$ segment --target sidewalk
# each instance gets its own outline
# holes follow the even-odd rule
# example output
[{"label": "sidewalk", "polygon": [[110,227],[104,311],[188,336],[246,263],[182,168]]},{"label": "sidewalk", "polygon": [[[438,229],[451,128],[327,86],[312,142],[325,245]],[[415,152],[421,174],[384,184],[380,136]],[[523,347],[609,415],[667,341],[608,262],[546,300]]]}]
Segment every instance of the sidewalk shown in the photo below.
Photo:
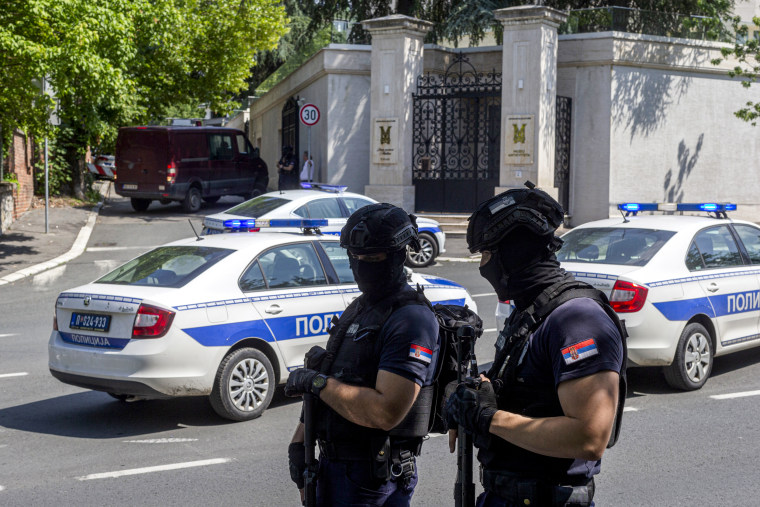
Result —
[{"label": "sidewalk", "polygon": [[73,207],[66,204],[54,204],[55,199],[51,199],[48,214],[49,233],[45,234],[45,212],[44,201],[19,217],[12,225],[9,231],[0,237],[0,286],[41,272],[65,263],[81,254],[85,248],[100,209],[111,187],[109,181],[99,181],[94,184],[94,188],[99,191],[102,197],[100,202],[95,206]]}]

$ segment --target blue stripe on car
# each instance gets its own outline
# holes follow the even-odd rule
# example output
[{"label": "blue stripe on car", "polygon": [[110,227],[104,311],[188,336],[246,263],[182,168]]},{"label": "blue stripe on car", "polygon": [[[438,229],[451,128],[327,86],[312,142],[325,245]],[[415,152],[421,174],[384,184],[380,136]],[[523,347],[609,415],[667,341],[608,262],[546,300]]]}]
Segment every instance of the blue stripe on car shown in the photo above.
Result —
[{"label": "blue stripe on car", "polygon": [[429,232],[434,234],[437,233],[441,232],[441,229],[438,227],[423,227],[418,229],[419,232]]}]

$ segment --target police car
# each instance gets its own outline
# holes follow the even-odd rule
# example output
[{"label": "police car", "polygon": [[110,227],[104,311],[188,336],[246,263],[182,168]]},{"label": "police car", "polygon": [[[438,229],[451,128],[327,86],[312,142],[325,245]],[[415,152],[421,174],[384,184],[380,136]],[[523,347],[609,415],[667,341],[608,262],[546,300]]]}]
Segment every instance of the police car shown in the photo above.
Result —
[{"label": "police car", "polygon": [[[250,219],[262,218],[327,219],[328,225],[321,231],[326,234],[339,235],[349,216],[357,209],[378,202],[363,195],[346,192],[347,186],[329,185],[305,182],[301,184],[303,189],[270,192],[246,201],[223,212],[205,217],[204,222],[204,234],[210,234],[226,232],[256,232],[256,228],[250,226]],[[445,234],[436,220],[418,217],[419,237],[421,248],[419,252],[409,251],[406,264],[414,268],[424,267],[432,264],[437,256],[445,251]]]},{"label": "police car", "polygon": [[[54,328],[49,339],[49,368],[52,375],[63,382],[90,389],[104,391],[121,400],[207,395],[219,416],[234,420],[247,420],[259,416],[271,402],[276,384],[286,382],[289,372],[303,364],[304,355],[313,345],[325,345],[333,316],[339,315],[360,293],[354,281],[346,250],[340,247],[337,237],[314,233],[310,228],[324,225],[324,220],[303,220],[298,225],[306,228],[305,233],[224,234],[176,241],[147,252],[93,282],[61,293],[56,300]],[[477,307],[465,288],[450,280],[408,272],[410,286],[420,285],[431,302]],[[288,226],[288,221],[255,220],[256,228]]]},{"label": "police car", "polygon": [[[628,347],[629,361],[640,366],[663,366],[666,380],[673,387],[684,390],[700,389],[710,375],[714,357],[760,345],[760,228],[754,223],[728,218],[727,212],[737,209],[735,205],[714,203],[692,204],[625,203],[617,207],[628,216],[590,222],[577,227],[562,237],[564,244],[557,255],[563,267],[574,274],[577,279],[587,282],[606,293],[629,332]],[[634,216],[640,211],[707,212],[713,214],[702,216],[662,215]]]}]

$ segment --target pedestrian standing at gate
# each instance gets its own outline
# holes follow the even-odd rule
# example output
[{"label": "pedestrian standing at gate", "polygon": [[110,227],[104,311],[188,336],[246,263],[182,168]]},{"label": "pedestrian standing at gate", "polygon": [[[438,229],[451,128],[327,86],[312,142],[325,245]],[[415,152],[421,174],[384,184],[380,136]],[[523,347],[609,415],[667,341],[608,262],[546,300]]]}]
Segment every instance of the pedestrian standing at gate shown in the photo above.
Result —
[{"label": "pedestrian standing at gate", "polygon": [[300,175],[300,182],[309,182],[313,181],[313,159],[309,155],[308,151],[303,152],[303,166]]},{"label": "pedestrian standing at gate", "polygon": [[[493,366],[482,378],[479,387],[458,386],[447,402],[446,409],[449,428],[461,427],[473,437],[481,467],[481,479],[485,491],[477,500],[478,507],[533,506],[593,506],[594,478],[600,471],[602,452],[617,441],[625,396],[625,331],[604,295],[589,285],[577,281],[561,268],[554,253],[563,243],[553,234],[564,218],[562,208],[554,199],[528,181],[526,189],[512,189],[482,203],[469,219],[467,242],[471,253],[481,252],[480,274],[494,287],[499,299],[514,301],[515,309],[498,338]],[[458,435],[452,429],[449,440],[452,453]]]},{"label": "pedestrian standing at gate", "polygon": [[350,505],[375,506],[409,506],[417,480],[416,459],[428,430],[435,363],[438,347],[438,322],[426,298],[408,285],[404,265],[408,245],[414,249],[419,249],[418,234],[415,217],[390,204],[379,203],[360,208],[350,216],[341,232],[340,243],[348,252],[350,266],[362,295],[352,302],[331,329],[327,350],[315,346],[306,355],[305,366],[290,373],[285,390],[287,396],[311,395],[318,398],[315,417],[299,423],[288,451],[292,478],[303,493],[305,464],[304,451],[304,424],[314,426],[320,452],[315,504],[325,507]]},{"label": "pedestrian standing at gate", "polygon": [[278,171],[278,190],[287,190],[299,188],[298,179],[298,175],[296,171],[296,159],[293,147],[289,145],[283,146],[282,155],[277,165]]}]

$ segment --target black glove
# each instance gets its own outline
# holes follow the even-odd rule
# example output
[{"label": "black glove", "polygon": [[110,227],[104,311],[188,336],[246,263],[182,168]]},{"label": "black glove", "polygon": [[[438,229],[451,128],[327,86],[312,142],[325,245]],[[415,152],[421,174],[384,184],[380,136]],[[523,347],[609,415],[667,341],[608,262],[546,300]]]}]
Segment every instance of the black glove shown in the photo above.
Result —
[{"label": "black glove", "polygon": [[327,355],[327,351],[320,346],[314,346],[305,354],[304,367],[315,370],[320,370],[322,362]]},{"label": "black glove", "polygon": [[289,468],[291,478],[298,488],[299,489],[304,489],[304,473],[306,469],[305,454],[305,447],[303,442],[291,442],[288,448]]},{"label": "black glove", "polygon": [[446,406],[447,422],[451,428],[454,423],[461,425],[466,432],[475,435],[488,436],[491,421],[498,408],[495,394],[490,382],[481,382],[478,390],[468,387],[464,384],[460,384],[455,391],[449,398]]},{"label": "black glove", "polygon": [[291,397],[298,397],[305,393],[312,393],[312,385],[314,378],[318,375],[317,371],[306,368],[299,368],[290,373],[287,383],[284,390],[284,395]]}]

